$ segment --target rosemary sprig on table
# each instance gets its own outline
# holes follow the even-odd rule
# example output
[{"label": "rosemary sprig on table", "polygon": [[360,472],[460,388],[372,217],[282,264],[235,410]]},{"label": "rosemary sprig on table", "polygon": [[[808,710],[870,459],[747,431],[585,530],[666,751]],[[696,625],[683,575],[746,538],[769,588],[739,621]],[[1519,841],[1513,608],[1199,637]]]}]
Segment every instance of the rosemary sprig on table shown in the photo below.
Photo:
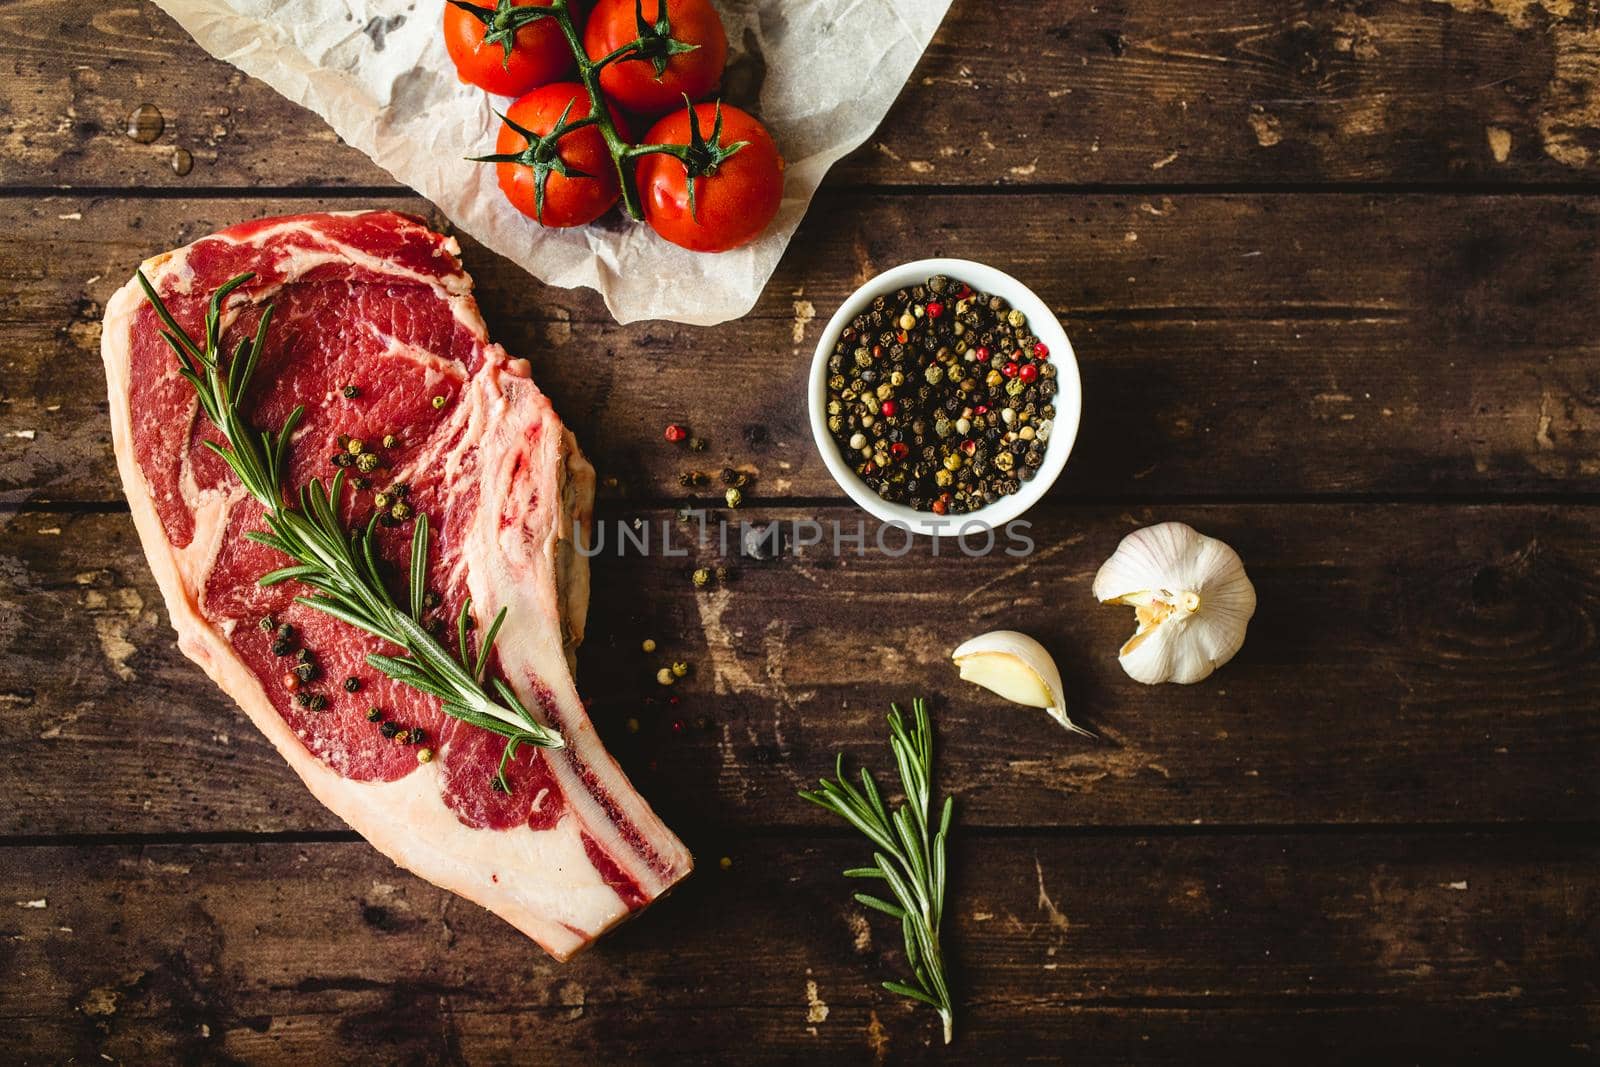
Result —
[{"label": "rosemary sprig on table", "polygon": [[264,506],[267,531],[246,533],[248,538],[282,552],[294,562],[260,577],[263,587],[296,580],[315,590],[294,600],[377,636],[404,651],[402,655],[368,654],[366,663],[395,680],[439,699],[444,713],[504,737],[506,744],[495,781],[509,792],[504,769],[521,745],[563,747],[561,734],[538,722],[502,678],[485,676],[490,653],[507,613],[502,607],[473,655],[468,643],[471,599],[464,601],[456,623],[457,649],[454,654],[439,644],[422,625],[430,531],[426,515],[417,515],[412,539],[406,608],[398,606],[383,579],[374,546],[377,514],[361,529],[346,529],[337,515],[346,477],[341,470],[326,488],[319,478],[300,488],[295,501],[286,504],[283,488],[291,439],[305,409],[297,405],[278,430],[256,430],[246,422],[239,409],[261,357],[274,308],[265,307],[252,338],[242,339],[224,366],[221,350],[221,312],[228,295],[254,277],[247,273],[231,278],[213,293],[206,312],[203,344],[197,344],[177,322],[141,270],[136,277],[165,328],[160,335],[177,357],[180,373],[195,389],[202,409],[228,443],[203,442],[228,464],[248,492]]},{"label": "rosemary sprig on table", "polygon": [[907,957],[915,984],[885,980],[883,988],[925,1003],[937,1010],[943,1022],[945,1043],[953,1037],[953,1008],[940,942],[946,875],[946,842],[953,810],[953,797],[946,797],[936,830],[930,824],[933,756],[932,729],[923,699],[913,701],[914,725],[909,731],[898,705],[892,705],[888,718],[890,742],[906,801],[891,813],[885,806],[870,771],[861,769],[859,790],[844,775],[842,753],[836,763],[837,781],[822,780],[818,790],[800,792],[801,797],[838,815],[864,834],[875,845],[874,866],[844,870],[845,877],[886,881],[896,902],[864,893],[853,894],[858,903],[896,918],[901,921]]}]

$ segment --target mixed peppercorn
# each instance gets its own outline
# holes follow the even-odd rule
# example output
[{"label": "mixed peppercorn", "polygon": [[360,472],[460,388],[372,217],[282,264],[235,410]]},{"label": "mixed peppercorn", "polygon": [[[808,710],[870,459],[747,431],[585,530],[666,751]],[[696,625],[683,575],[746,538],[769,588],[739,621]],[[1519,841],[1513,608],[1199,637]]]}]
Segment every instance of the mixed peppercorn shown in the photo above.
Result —
[{"label": "mixed peppercorn", "polygon": [[[292,693],[298,706],[313,712],[322,712],[328,708],[328,697],[307,687],[323,677],[315,653],[301,644],[300,634],[293,624],[278,621],[276,617],[269,615],[259,619],[259,628],[272,636],[271,652],[289,663],[280,680],[285,691]],[[406,727],[387,718],[379,707],[368,707],[365,718],[376,725],[381,736],[399,745],[417,746],[417,761],[427,763],[433,759],[433,751],[424,745],[428,735],[422,727]],[[343,679],[342,686],[347,693],[358,693],[363,687],[362,679],[353,675]]]},{"label": "mixed peppercorn", "polygon": [[[341,433],[338,437],[339,450],[332,454],[330,461],[334,467],[358,472],[351,480],[352,485],[361,492],[373,487],[367,476],[385,466],[384,460],[361,439]],[[413,517],[414,510],[408,499],[410,490],[406,483],[395,483],[373,493],[371,500],[380,524],[387,527],[397,526]],[[392,449],[398,446],[398,440],[393,434],[386,434],[382,439],[382,448]]]},{"label": "mixed peppercorn", "polygon": [[[280,681],[299,706],[315,713],[329,708],[329,697],[308,687],[323,677],[314,652],[302,645],[300,634],[293,625],[269,615],[258,621],[261,629],[272,636],[271,653],[288,662]],[[332,465],[347,472],[355,489],[362,491],[373,488],[367,476],[387,466],[382,457],[360,438],[340,433],[337,438],[338,449],[329,457]],[[397,482],[372,492],[371,501],[380,526],[396,527],[414,517],[408,485]],[[417,746],[416,758],[421,764],[431,762],[434,752],[424,745],[428,735],[422,727],[408,727],[389,719],[379,707],[368,707],[365,718],[375,724],[380,735],[398,745]],[[360,677],[351,675],[340,682],[345,693],[354,694],[365,688]],[[383,434],[380,447],[393,450],[401,443],[394,434]],[[423,601],[430,610],[438,606],[441,598],[430,590]],[[359,386],[347,385],[341,390],[346,399],[360,396]],[[444,397],[434,397],[434,407],[440,407]]]},{"label": "mixed peppercorn", "polygon": [[870,488],[885,500],[942,515],[969,513],[1019,490],[1040,468],[1055,416],[1056,374],[1047,345],[1031,332],[1026,316],[999,296],[976,291],[956,279],[935,275],[924,284],[880,296],[843,331],[828,360],[827,425],[843,457]]}]

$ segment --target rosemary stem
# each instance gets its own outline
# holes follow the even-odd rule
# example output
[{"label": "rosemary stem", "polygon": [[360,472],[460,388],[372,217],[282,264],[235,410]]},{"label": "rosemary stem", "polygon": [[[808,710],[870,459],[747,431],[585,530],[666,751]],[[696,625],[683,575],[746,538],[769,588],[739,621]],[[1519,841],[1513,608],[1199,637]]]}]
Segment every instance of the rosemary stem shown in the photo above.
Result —
[{"label": "rosemary stem", "polygon": [[887,989],[933,1006],[940,1016],[946,1043],[953,1038],[954,1012],[940,936],[946,878],[946,838],[953,809],[952,800],[946,799],[936,831],[931,822],[933,752],[931,726],[923,700],[914,701],[914,723],[909,731],[900,709],[893,705],[888,717],[890,744],[906,801],[891,814],[884,804],[871,775],[863,770],[859,789],[844,777],[841,756],[834,781],[823,780],[818,790],[802,792],[799,796],[843,818],[873,843],[875,867],[846,870],[846,877],[880,879],[887,885],[894,902],[858,892],[856,901],[901,920],[912,981],[884,983]]},{"label": "rosemary stem", "polygon": [[[225,447],[206,442],[231,468],[247,492],[262,505],[267,531],[245,535],[286,555],[296,564],[261,577],[264,586],[297,577],[314,591],[295,600],[396,645],[403,656],[368,655],[368,664],[406,685],[437,698],[445,713],[503,736],[507,740],[497,779],[509,791],[504,768],[521,744],[562,748],[561,734],[538,722],[502,678],[491,679],[495,700],[479,678],[505,611],[496,620],[471,661],[463,631],[459,659],[442,647],[415,617],[401,609],[381,575],[373,543],[374,524],[351,532],[339,518],[346,483],[342,470],[327,488],[317,478],[300,490],[298,504],[285,500],[283,485],[289,444],[304,409],[296,408],[277,431],[256,432],[238,411],[264,346],[272,308],[265,308],[252,342],[243,342],[224,368],[220,344],[222,309],[227,296],[254,275],[238,275],[213,292],[206,315],[205,345],[202,349],[178,324],[141,270],[136,277],[165,328],[162,337],[178,358],[180,373],[195,388],[200,406],[227,443]],[[412,546],[411,576],[413,604],[419,604],[426,575],[428,532],[426,516],[418,516]],[[463,620],[470,609],[470,599],[463,605]]]}]

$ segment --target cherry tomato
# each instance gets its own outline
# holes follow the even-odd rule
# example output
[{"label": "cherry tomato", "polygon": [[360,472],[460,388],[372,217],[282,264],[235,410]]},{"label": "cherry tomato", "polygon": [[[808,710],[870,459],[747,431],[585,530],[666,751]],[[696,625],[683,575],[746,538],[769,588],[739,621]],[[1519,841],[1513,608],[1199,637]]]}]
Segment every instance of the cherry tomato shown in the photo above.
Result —
[{"label": "cherry tomato", "polygon": [[[568,73],[573,65],[572,51],[557,22],[549,18],[539,19],[517,30],[509,60],[501,43],[484,41],[489,28],[472,13],[447,2],[444,6],[443,25],[446,46],[461,80],[497,95],[519,96],[539,86],[550,83]],[[477,7],[494,7],[497,16],[504,17],[517,7],[550,7],[550,0],[475,0]]]},{"label": "cherry tomato", "polygon": [[[646,222],[663,238],[694,251],[723,252],[751,241],[763,231],[777,213],[782,199],[784,162],[773,139],[759,121],[736,107],[721,104],[722,128],[714,146],[709,143],[717,121],[718,104],[694,104],[693,113],[708,146],[716,150],[741,141],[746,145],[720,161],[711,172],[695,179],[694,203],[691,211],[686,164],[670,155],[650,154],[640,158],[637,176]],[[693,129],[688,108],[659,120],[645,138],[646,143],[691,144]]]},{"label": "cherry tomato", "polygon": [[[538,207],[538,168],[523,162],[497,162],[497,181],[509,201],[520,211],[551,227],[568,227],[587,224],[605,213],[621,197],[616,171],[600,130],[590,125],[562,136],[556,146],[561,162],[588,177],[568,177],[548,169],[541,211]],[[590,98],[582,85],[574,82],[558,82],[538,88],[517,100],[505,114],[510,122],[540,136],[551,133],[565,110],[569,124],[590,115]],[[497,154],[520,155],[529,147],[529,140],[508,124],[502,126],[497,139]],[[615,108],[609,109],[619,136],[628,139],[627,127]]]},{"label": "cherry tomato", "polygon": [[[648,58],[632,58],[611,63],[601,70],[600,84],[607,96],[623,107],[646,115],[660,115],[682,105],[684,95],[696,101],[710,94],[720,81],[727,58],[727,42],[723,24],[708,0],[664,0],[671,41],[696,46],[694,50],[666,55],[667,38],[655,37],[654,28],[661,17],[662,0],[623,0],[598,0],[584,32],[584,47],[591,60],[602,58],[642,36],[653,54]],[[641,35],[638,17],[640,11],[652,30]],[[655,54],[665,59],[665,69],[657,75]]]}]

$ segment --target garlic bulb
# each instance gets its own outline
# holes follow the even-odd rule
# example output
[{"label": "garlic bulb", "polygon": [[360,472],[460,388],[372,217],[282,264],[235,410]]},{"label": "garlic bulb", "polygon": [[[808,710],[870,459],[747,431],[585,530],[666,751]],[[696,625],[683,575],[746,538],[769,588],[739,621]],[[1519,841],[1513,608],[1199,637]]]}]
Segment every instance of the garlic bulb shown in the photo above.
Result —
[{"label": "garlic bulb", "polygon": [[1052,658],[1036,640],[1015,631],[993,631],[968,640],[955,650],[952,656],[963,680],[970,681],[1014,703],[1045,709],[1056,721],[1069,730],[1088,736],[1094,735],[1072,723],[1067,715],[1060,674]]},{"label": "garlic bulb", "polygon": [[1135,606],[1138,630],[1121,648],[1118,659],[1129,676],[1148,685],[1169,681],[1187,685],[1202,680],[1233,657],[1242,646],[1248,622],[1256,609],[1256,593],[1235,550],[1179,522],[1167,522],[1130,533],[1098,572],[1091,587],[1097,600]]}]

